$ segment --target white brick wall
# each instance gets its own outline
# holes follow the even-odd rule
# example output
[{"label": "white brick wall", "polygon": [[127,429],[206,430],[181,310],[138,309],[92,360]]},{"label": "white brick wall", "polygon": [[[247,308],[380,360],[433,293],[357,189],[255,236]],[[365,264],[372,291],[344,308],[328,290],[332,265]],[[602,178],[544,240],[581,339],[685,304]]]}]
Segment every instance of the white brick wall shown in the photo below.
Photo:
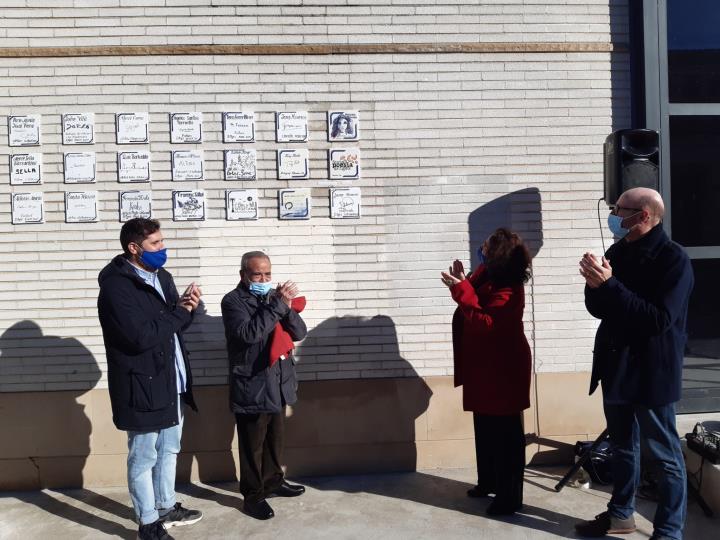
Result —
[{"label": "white brick wall", "polygon": [[309,2],[297,0],[168,0],[161,2],[150,0],[87,1],[83,0],[3,0],[3,28],[0,34],[0,47],[122,45],[197,44],[409,43],[420,42],[567,42],[580,41],[603,42],[608,40],[609,25],[613,23],[613,35],[625,32],[625,1],[613,0],[487,0],[483,1],[463,0],[318,0]]},{"label": "white brick wall", "polygon": [[[629,124],[628,57],[621,53],[547,53],[457,54],[310,55],[306,56],[176,56],[0,59],[0,300],[0,391],[75,389],[106,385],[104,351],[96,313],[97,273],[118,250],[117,193],[128,185],[116,183],[115,168],[115,146],[114,113],[149,110],[154,215],[162,221],[171,257],[167,265],[181,288],[193,279],[202,283],[207,309],[190,332],[194,371],[201,385],[225,382],[226,364],[218,302],[236,284],[240,254],[249,249],[265,249],[273,258],[275,279],[296,279],[310,301],[304,316],[313,330],[301,353],[300,369],[305,379],[452,374],[449,320],[454,309],[438,273],[456,256],[467,262],[488,223],[503,217],[539,248],[533,282],[528,285],[527,332],[534,340],[536,367],[541,371],[588,370],[595,324],[584,309],[576,261],[585,249],[601,250],[595,207],[602,190],[602,141],[609,132]],[[625,3],[589,0],[561,2],[446,0],[435,2],[318,1],[308,2],[166,0],[163,8],[148,0],[35,2],[6,0],[0,31],[0,47],[163,43],[350,43],[520,41],[609,41],[624,38]],[[363,218],[344,221],[328,219],[326,110],[360,110],[362,167]],[[96,144],[81,149],[97,152],[98,183],[79,188],[100,191],[101,222],[82,225],[64,224],[63,192],[80,187],[63,184],[62,153],[76,148],[61,145],[60,113],[95,111]],[[43,114],[43,164],[43,185],[35,187],[8,185],[7,114]],[[220,113],[241,108],[256,111],[258,156],[257,182],[222,181],[222,149],[241,146],[222,143]],[[274,111],[308,110],[311,177],[310,181],[275,181]],[[203,111],[206,181],[173,183],[170,178],[169,150],[194,146],[169,144],[168,112]],[[210,217],[205,223],[173,223],[169,193],[191,187],[206,189]],[[260,190],[262,214],[258,222],[224,221],[224,189],[249,186]],[[313,188],[313,218],[306,222],[278,222],[276,190],[289,186]],[[10,192],[44,191],[47,221],[45,225],[10,225]],[[482,220],[468,228],[472,212]]]}]

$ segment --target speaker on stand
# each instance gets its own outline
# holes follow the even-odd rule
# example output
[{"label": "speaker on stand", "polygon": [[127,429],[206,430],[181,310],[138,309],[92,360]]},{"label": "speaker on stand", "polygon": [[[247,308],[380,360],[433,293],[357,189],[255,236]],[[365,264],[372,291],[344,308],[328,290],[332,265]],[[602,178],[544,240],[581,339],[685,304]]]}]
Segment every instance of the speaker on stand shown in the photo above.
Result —
[{"label": "speaker on stand", "polygon": [[637,187],[647,187],[659,191],[659,165],[660,161],[659,138],[659,132],[648,129],[622,129],[614,132],[607,137],[604,144],[604,200],[609,205],[613,205],[624,191]]}]

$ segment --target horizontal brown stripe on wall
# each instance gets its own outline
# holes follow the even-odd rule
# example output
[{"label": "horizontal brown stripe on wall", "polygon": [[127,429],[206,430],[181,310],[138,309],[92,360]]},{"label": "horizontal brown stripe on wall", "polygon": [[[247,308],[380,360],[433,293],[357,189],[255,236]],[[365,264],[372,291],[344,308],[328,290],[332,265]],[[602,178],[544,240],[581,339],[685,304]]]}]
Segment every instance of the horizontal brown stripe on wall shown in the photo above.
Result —
[{"label": "horizontal brown stripe on wall", "polygon": [[28,47],[0,48],[0,58],[37,57],[133,56],[226,55],[323,55],[346,54],[399,54],[444,53],[566,53],[627,52],[628,46],[624,43],[594,42],[530,42],[526,43],[510,42],[488,42],[486,43],[429,43],[383,44],[253,45],[168,45],[122,46],[52,47]]}]

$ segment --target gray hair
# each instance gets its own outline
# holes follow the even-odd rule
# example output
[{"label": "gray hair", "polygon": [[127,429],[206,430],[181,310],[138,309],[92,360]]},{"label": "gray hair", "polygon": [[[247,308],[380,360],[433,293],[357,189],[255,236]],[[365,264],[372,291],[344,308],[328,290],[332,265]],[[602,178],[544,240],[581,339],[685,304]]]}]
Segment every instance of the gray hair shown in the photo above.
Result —
[{"label": "gray hair", "polygon": [[249,261],[256,258],[261,258],[266,259],[269,261],[270,259],[268,255],[261,251],[251,251],[243,254],[241,261],[241,269],[240,267],[241,272],[247,272],[248,268]]}]

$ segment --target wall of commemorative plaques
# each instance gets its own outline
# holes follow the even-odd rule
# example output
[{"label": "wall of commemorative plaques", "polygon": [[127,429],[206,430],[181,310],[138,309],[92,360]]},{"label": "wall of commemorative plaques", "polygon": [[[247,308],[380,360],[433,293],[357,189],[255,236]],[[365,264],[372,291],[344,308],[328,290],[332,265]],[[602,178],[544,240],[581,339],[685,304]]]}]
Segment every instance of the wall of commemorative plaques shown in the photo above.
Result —
[{"label": "wall of commemorative plaques", "polygon": [[[68,185],[64,194],[65,223],[90,223],[99,221],[98,190],[76,190],[69,187],[75,184],[98,184],[98,153],[94,149],[97,127],[94,112],[68,112],[57,116],[63,149],[60,159],[63,183]],[[277,220],[308,220],[312,213],[312,200],[310,186],[295,187],[295,181],[306,181],[311,178],[310,155],[307,146],[310,133],[307,111],[275,111],[275,171],[262,171],[266,177],[288,182],[288,187],[277,190]],[[114,113],[115,144],[136,146],[115,152],[116,181],[120,184],[146,184],[145,188],[118,190],[116,199],[118,220],[122,222],[135,217],[153,217],[152,172],[153,153],[141,146],[150,144],[150,114],[146,111]],[[361,178],[359,111],[327,110],[327,168],[329,217],[335,219],[360,219],[361,189],[341,183]],[[172,147],[169,153],[170,179],[178,184],[205,181],[209,174],[203,148],[203,113],[190,111],[168,113],[168,140]],[[11,186],[43,186],[43,163],[42,140],[43,122],[55,117],[27,114],[8,116],[8,178]],[[258,160],[256,148],[246,147],[222,149],[221,179],[231,183],[258,180]],[[173,189],[171,196],[172,217],[176,221],[205,221],[208,216],[207,208],[215,202],[207,198],[205,190],[191,184],[186,188]],[[241,187],[225,189],[224,216],[227,221],[256,220],[260,218],[259,190]],[[256,111],[228,111],[221,114],[222,143],[256,143]],[[17,225],[45,223],[44,191],[21,191],[11,194],[11,223]]]}]

